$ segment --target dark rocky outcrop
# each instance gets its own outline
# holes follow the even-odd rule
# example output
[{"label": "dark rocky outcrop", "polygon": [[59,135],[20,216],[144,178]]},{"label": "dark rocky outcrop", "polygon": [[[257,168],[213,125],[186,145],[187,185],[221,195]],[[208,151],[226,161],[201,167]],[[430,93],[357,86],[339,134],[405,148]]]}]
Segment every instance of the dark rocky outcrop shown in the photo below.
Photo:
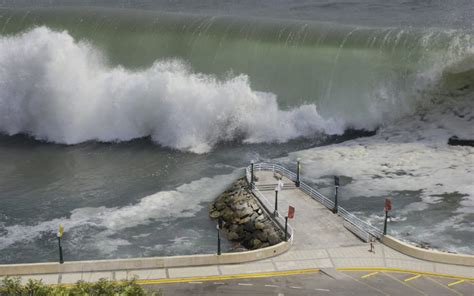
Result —
[{"label": "dark rocky outcrop", "polygon": [[233,184],[231,188],[222,193],[214,202],[209,205],[209,216],[214,220],[222,219],[223,223],[222,230],[230,241],[236,242],[246,249],[258,249],[277,244],[283,240],[284,234],[273,222],[263,210],[260,206],[256,199],[247,187],[247,183],[243,177]]},{"label": "dark rocky outcrop", "polygon": [[462,139],[456,136],[451,136],[448,141],[448,145],[457,146],[469,146],[474,147],[474,139]]}]

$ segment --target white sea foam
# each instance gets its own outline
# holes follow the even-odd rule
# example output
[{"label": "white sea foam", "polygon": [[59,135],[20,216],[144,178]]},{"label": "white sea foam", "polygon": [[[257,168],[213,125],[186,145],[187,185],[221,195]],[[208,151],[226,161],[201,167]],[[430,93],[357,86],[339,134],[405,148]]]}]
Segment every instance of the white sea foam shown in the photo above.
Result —
[{"label": "white sea foam", "polygon": [[[469,200],[474,199],[474,148],[470,147],[452,146],[446,145],[449,137],[456,135],[470,139],[474,138],[474,129],[472,123],[474,116],[474,101],[470,96],[462,99],[444,102],[438,105],[433,105],[431,109],[422,111],[417,115],[405,118],[394,124],[380,129],[376,136],[365,138],[361,138],[340,144],[321,147],[293,153],[291,157],[301,157],[306,168],[305,175],[313,179],[318,179],[323,176],[334,175],[343,175],[351,177],[355,180],[344,187],[345,193],[351,196],[382,196],[387,195],[392,191],[421,190],[426,202],[437,202],[436,195],[455,192],[469,196]],[[457,110],[463,110],[464,114],[460,115]]]},{"label": "white sea foam", "polygon": [[130,71],[122,67],[109,67],[99,51],[88,43],[75,41],[67,32],[54,32],[44,26],[16,36],[0,38],[0,132],[8,134],[27,133],[38,139],[67,144],[74,144],[88,140],[109,141],[123,141],[148,136],[161,145],[199,153],[207,152],[218,142],[242,137],[247,143],[272,142],[281,142],[301,136],[312,136],[316,133],[339,134],[344,131],[344,124],[331,119],[324,119],[319,115],[315,105],[304,105],[287,111],[279,110],[275,94],[252,91],[247,75],[240,75],[221,81],[212,76],[192,72],[190,68],[178,60],[158,61],[148,68],[138,71]]},{"label": "white sea foam", "polygon": [[[361,197],[381,199],[379,209],[365,209],[369,214],[368,220],[379,225],[383,219],[383,197],[392,197],[395,207],[393,215],[401,215],[400,219],[394,222],[393,233],[419,242],[424,241],[441,248],[452,251],[473,253],[472,245],[466,247],[459,241],[462,236],[465,243],[474,239],[473,224],[468,215],[474,214],[474,147],[460,146],[451,146],[447,144],[449,137],[456,135],[463,138],[474,139],[474,100],[471,94],[461,97],[445,98],[439,103],[427,105],[413,116],[407,117],[389,126],[381,128],[374,137],[361,138],[339,144],[315,148],[293,153],[289,159],[302,158],[302,172],[304,176],[318,183],[333,183],[332,178],[327,176],[340,175],[347,176],[352,179],[349,184],[342,186],[339,193],[347,199]],[[402,197],[393,198],[393,192],[412,191],[413,202],[401,207],[405,202]],[[451,194],[455,200],[453,204],[445,201],[446,196]],[[431,211],[425,211],[431,207],[437,207],[438,214],[434,216]],[[405,226],[394,227],[400,222]],[[412,225],[405,223],[409,218]]]},{"label": "white sea foam", "polygon": [[[155,220],[172,221],[177,218],[192,217],[203,208],[203,203],[208,202],[226,189],[240,174],[240,169],[229,175],[222,175],[211,178],[205,178],[182,185],[175,190],[159,192],[141,199],[137,203],[122,207],[109,208],[105,207],[91,208],[81,208],[73,210],[70,216],[41,222],[34,225],[15,225],[3,227],[7,234],[0,236],[0,250],[20,241],[32,241],[43,235],[54,236],[59,224],[63,224],[66,232],[81,231],[87,227],[101,230],[100,232],[94,231],[95,236],[85,248],[90,247],[100,251],[113,252],[118,245],[129,245],[127,241],[111,237],[122,230],[148,224]],[[94,246],[94,241],[102,241],[102,247]],[[81,244],[84,245],[84,237],[80,234]],[[74,234],[69,240],[74,240]]]}]

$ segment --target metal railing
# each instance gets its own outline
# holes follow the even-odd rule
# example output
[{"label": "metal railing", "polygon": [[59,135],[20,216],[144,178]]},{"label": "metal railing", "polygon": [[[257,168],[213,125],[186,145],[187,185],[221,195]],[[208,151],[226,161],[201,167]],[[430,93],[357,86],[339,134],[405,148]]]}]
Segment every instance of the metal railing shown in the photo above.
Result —
[{"label": "metal railing", "polygon": [[[367,222],[359,218],[342,207],[338,205],[338,213],[341,217],[349,222],[356,227],[362,232],[374,237],[379,238],[383,235],[382,231],[376,228]],[[277,172],[294,182],[297,178],[297,174],[278,164],[266,163],[253,164],[254,173],[256,171],[272,171]],[[300,180],[300,189],[312,198],[331,210],[334,208],[334,202],[315,189]],[[271,213],[272,205],[254,184],[252,184],[252,188],[255,194],[267,210]],[[251,166],[246,167],[246,173],[247,181],[251,184]],[[278,217],[281,219],[277,220],[280,225],[282,219],[284,224],[283,217]],[[291,228],[291,240],[293,240],[293,228]]]},{"label": "metal railing", "polygon": [[[281,229],[283,231],[285,231],[285,222],[287,225],[287,232],[288,240],[292,245],[294,238],[294,229],[290,224],[286,222],[283,215],[279,212],[274,210],[274,206],[257,187],[255,183],[251,183],[251,166],[246,168],[246,177],[247,181],[251,186],[253,192],[257,198],[264,208],[267,213],[273,220]],[[259,166],[262,164],[258,164],[258,166],[254,166],[254,170],[258,169],[259,170],[266,170],[267,167]],[[286,170],[291,174],[292,172]],[[275,214],[276,211],[276,216]]]}]

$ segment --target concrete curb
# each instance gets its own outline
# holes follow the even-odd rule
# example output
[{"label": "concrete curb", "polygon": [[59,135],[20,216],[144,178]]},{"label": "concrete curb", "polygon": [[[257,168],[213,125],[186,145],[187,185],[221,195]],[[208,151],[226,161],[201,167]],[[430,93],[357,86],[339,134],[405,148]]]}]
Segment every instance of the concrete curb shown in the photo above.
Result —
[{"label": "concrete curb", "polygon": [[4,265],[0,265],[0,276],[11,275],[21,275],[44,274],[60,273],[83,272],[140,269],[199,266],[243,263],[265,259],[279,255],[287,251],[291,246],[289,242],[282,242],[276,245],[256,250],[232,253],[223,253],[222,255],[212,254],[181,256],[159,257],[124,259],[80,261],[66,262],[64,264],[54,263],[9,264]]},{"label": "concrete curb", "polygon": [[381,238],[381,242],[387,246],[404,254],[413,257],[424,260],[436,262],[441,263],[453,264],[458,265],[470,266],[474,267],[474,256],[471,255],[447,253],[433,250],[428,250],[417,247],[401,241],[389,235],[386,235]]}]

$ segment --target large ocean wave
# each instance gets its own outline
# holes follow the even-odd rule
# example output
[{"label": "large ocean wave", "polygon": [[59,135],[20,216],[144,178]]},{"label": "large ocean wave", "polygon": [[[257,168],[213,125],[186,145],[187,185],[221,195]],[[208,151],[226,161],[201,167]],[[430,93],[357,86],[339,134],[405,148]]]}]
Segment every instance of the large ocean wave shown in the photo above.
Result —
[{"label": "large ocean wave", "polygon": [[425,108],[440,98],[471,90],[474,73],[473,35],[467,31],[453,30],[350,27],[330,24],[266,20],[261,21],[220,17],[158,15],[139,12],[116,12],[63,10],[57,11],[0,11],[3,36],[0,44],[0,132],[10,135],[22,133],[38,139],[57,143],[74,144],[86,141],[124,141],[149,136],[159,145],[199,153],[209,152],[218,142],[239,140],[248,143],[283,142],[300,137],[340,134],[349,128],[373,130]]},{"label": "large ocean wave", "polygon": [[269,142],[280,142],[303,136],[311,136],[317,133],[338,134],[344,132],[344,124],[331,118],[325,119],[320,116],[314,104],[303,105],[286,111],[279,109],[275,94],[251,90],[247,75],[233,76],[225,80],[220,80],[210,75],[195,73],[181,60],[157,61],[149,68],[133,72],[122,67],[109,67],[98,49],[85,42],[77,42],[66,32],[56,32],[42,26],[14,37],[5,37],[0,40],[0,131],[9,134],[26,133],[38,139],[59,143],[74,144],[90,140],[105,141],[125,141],[137,138],[151,136],[153,140],[164,146],[200,153],[209,151],[217,142],[241,138],[248,143]]}]

